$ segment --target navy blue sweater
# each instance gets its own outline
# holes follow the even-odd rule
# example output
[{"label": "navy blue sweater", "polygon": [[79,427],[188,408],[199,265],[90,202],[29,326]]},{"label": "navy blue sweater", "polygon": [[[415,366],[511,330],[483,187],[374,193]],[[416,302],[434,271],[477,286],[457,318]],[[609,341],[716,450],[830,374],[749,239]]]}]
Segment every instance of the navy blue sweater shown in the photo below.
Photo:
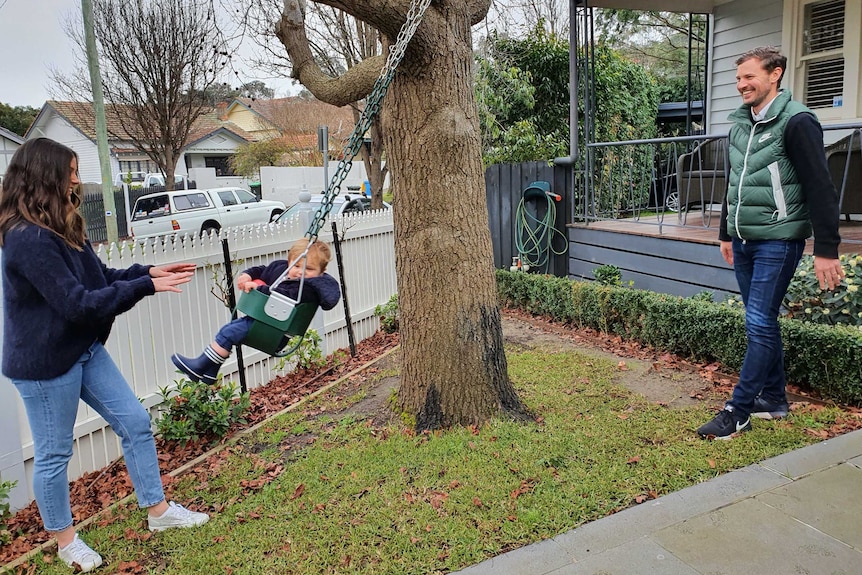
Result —
[{"label": "navy blue sweater", "polygon": [[[325,310],[332,309],[338,302],[340,298],[340,288],[338,282],[330,275],[325,272],[318,276],[304,279],[303,292],[300,301],[304,303],[315,303]],[[260,279],[268,285],[257,288],[261,292],[269,294],[269,286],[275,282],[284,272],[290,263],[286,260],[275,260],[267,265],[255,266],[243,271],[253,279]],[[286,280],[278,284],[274,290],[295,300],[298,295],[300,280]]]},{"label": "navy blue sweater", "polygon": [[116,316],[130,309],[144,297],[155,293],[154,285],[149,275],[150,266],[135,264],[124,270],[108,269],[99,259],[88,241],[81,252],[70,248],[59,235],[47,229],[28,223],[16,227],[5,234],[2,256],[4,335],[2,354],[2,373],[12,379],[49,379],[65,374],[96,340],[106,342]]}]

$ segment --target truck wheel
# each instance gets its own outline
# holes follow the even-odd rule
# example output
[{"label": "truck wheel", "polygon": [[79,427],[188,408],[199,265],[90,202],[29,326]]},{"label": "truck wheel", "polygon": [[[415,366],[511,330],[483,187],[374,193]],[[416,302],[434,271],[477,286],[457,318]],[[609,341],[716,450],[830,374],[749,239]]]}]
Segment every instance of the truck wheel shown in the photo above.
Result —
[{"label": "truck wheel", "polygon": [[211,224],[205,224],[201,230],[201,237],[207,237],[213,232],[218,233],[220,229],[217,225]]},{"label": "truck wheel", "polygon": [[283,212],[283,210],[277,209],[276,209],[272,211],[269,222],[274,222]]}]

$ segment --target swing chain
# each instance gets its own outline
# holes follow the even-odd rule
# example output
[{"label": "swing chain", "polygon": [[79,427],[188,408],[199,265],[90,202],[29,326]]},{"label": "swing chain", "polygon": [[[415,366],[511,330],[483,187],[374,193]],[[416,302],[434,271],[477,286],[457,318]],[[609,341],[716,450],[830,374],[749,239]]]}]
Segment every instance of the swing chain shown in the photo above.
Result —
[{"label": "swing chain", "polygon": [[341,186],[351,169],[353,158],[359,153],[366,133],[370,129],[373,118],[379,113],[381,103],[393,79],[397,67],[403,57],[409,42],[418,27],[431,0],[412,0],[405,22],[400,31],[395,44],[391,46],[386,62],[369,95],[366,100],[366,104],[345,148],[320,205],[313,217],[305,236],[312,240],[316,239],[333,207],[334,201],[341,191]]}]

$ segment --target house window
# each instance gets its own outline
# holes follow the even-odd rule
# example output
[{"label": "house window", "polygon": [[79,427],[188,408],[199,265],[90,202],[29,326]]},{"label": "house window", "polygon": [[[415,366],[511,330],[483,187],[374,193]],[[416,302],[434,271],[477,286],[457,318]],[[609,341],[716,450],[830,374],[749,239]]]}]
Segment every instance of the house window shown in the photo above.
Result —
[{"label": "house window", "polygon": [[803,42],[801,61],[806,78],[805,85],[804,103],[811,108],[840,107],[843,103],[844,56],[843,58],[845,13],[843,0],[828,0],[806,5],[804,9]]},{"label": "house window", "polygon": [[143,172],[148,173],[160,171],[155,163],[147,159],[148,160],[119,160],[120,173],[125,174],[129,172]]},{"label": "house window", "polygon": [[785,23],[782,41],[788,60],[788,76],[792,76],[788,84],[797,98],[815,111],[821,120],[853,120],[862,115],[862,104],[859,93],[859,85],[862,78],[862,64],[858,47],[862,36],[862,4],[856,0],[785,0]]},{"label": "house window", "polygon": [[214,168],[216,172],[216,176],[234,176],[235,174],[227,157],[205,157],[204,159],[206,168]]}]

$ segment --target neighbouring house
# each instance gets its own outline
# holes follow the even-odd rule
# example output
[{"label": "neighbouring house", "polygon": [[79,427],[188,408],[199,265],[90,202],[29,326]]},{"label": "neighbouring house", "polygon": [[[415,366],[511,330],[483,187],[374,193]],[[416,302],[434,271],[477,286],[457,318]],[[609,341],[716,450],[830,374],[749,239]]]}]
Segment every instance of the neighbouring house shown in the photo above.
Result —
[{"label": "neighbouring house", "polygon": [[[79,157],[79,170],[81,182],[101,182],[101,172],[96,140],[95,119],[92,104],[87,102],[46,101],[24,138],[44,136],[60,142],[75,150]],[[213,110],[200,117],[195,123],[189,135],[189,142],[177,164],[176,172],[186,176],[190,167],[214,167],[218,169],[227,165],[227,160],[239,146],[251,140],[251,136],[237,126],[221,120],[218,112]],[[159,172],[159,168],[145,153],[134,145],[113,106],[108,104],[106,110],[112,180],[119,174],[130,172]]]},{"label": "neighbouring house", "polygon": [[189,135],[189,141],[184,152],[185,163],[186,169],[201,168],[214,168],[216,177],[226,177],[235,175],[229,161],[231,157],[243,145],[257,140],[260,136],[248,132],[238,125],[225,119],[223,107],[217,107],[199,118],[195,123]]},{"label": "neighbouring house", "polygon": [[20,136],[4,128],[0,127],[0,178],[4,175],[13,155],[18,148],[25,140]]},{"label": "neighbouring house", "polygon": [[[317,125],[324,124],[329,126],[330,138],[339,144],[349,135],[353,128],[353,117],[350,107],[338,108],[318,101],[301,98],[287,98],[272,100],[255,100],[244,98],[213,108],[196,120],[189,134],[188,143],[177,163],[176,174],[186,175],[195,168],[213,168],[218,179],[234,176],[229,160],[243,144],[277,137],[284,138],[291,150],[291,160],[308,158],[317,147]],[[56,140],[75,150],[79,157],[79,169],[82,182],[101,182],[101,173],[96,138],[94,113],[91,102],[51,101],[45,103],[23,139],[44,136]],[[120,174],[131,172],[159,172],[158,167],[145,153],[133,144],[113,105],[106,104],[106,113],[111,159],[112,181]]]},{"label": "neighbouring house", "polygon": [[247,98],[237,98],[227,106],[224,116],[225,120],[235,124],[258,139],[266,139],[270,137],[286,135],[316,135],[318,126],[325,125],[329,127],[329,136],[332,141],[341,143],[351,134],[355,124],[353,110],[350,106],[336,107],[318,100],[300,97],[266,100]]}]

